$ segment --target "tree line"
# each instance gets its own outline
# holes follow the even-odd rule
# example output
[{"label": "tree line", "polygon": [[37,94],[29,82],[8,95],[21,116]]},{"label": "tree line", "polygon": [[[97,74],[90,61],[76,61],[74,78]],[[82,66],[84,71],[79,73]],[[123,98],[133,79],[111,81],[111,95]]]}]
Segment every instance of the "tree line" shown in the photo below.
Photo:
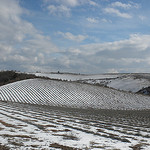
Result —
[{"label": "tree line", "polygon": [[28,79],[36,78],[38,77],[32,74],[20,73],[19,73],[15,71],[11,70],[12,71],[1,71],[0,74],[0,86],[3,85],[17,81]]}]

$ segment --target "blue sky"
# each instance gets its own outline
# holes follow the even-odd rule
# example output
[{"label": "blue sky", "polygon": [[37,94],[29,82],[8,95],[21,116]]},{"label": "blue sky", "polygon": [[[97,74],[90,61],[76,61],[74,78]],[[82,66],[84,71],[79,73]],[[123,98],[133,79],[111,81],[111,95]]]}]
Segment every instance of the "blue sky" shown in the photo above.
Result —
[{"label": "blue sky", "polygon": [[150,12],[149,8],[150,4],[150,1],[146,0],[0,0],[0,53],[1,51],[0,60],[0,70],[15,70],[31,72],[37,71],[48,72],[55,71],[85,73],[113,73],[117,72],[121,73],[126,72],[150,72],[150,20],[149,16]]}]

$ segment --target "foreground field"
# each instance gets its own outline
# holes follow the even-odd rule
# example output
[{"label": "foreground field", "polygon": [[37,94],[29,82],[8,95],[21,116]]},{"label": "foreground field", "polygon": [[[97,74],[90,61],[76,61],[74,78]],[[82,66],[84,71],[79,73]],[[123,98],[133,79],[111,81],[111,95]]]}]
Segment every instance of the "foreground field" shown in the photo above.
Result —
[{"label": "foreground field", "polygon": [[144,148],[145,150],[150,149],[150,111],[138,111],[98,110],[88,109],[90,110],[82,109],[67,109],[59,107],[42,106],[36,105],[7,102],[0,101],[0,141],[1,147],[5,145],[6,146],[11,149],[43,149],[47,150],[52,149],[73,150],[80,149],[104,149],[109,150],[115,149],[128,150]]}]

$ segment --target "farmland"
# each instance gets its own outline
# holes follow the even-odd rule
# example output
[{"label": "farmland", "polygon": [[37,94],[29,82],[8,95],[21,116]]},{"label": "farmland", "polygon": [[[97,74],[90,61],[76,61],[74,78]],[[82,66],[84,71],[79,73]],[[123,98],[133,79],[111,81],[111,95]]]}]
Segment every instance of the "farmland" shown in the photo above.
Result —
[{"label": "farmland", "polygon": [[3,145],[6,145],[12,149],[28,149],[55,149],[59,148],[72,150],[70,149],[133,149],[136,147],[146,149],[150,148],[150,127],[150,112],[145,110],[141,111],[126,111],[98,110],[88,109],[88,113],[86,109],[66,109],[61,107],[43,106],[36,105],[7,102],[0,102],[0,121],[1,125],[0,136],[0,140]]},{"label": "farmland", "polygon": [[120,74],[118,73],[110,74],[112,73],[104,74],[78,74],[60,73],[36,73],[33,75],[36,75],[38,77],[48,77],[52,79],[58,79],[70,81],[77,81],[81,83],[86,83],[94,85],[106,86],[112,88],[125,91],[129,91],[135,93],[142,89],[143,88],[150,86],[150,74],[148,73],[124,73]]},{"label": "farmland", "polygon": [[64,107],[79,108],[84,108],[103,109],[126,110],[136,110],[149,109],[150,107],[150,97],[126,92],[119,91],[117,90],[104,87],[89,85],[85,84],[59,81],[52,80],[38,79],[30,79],[26,80],[20,81],[5,85],[0,87],[0,99],[3,101],[10,101],[14,102],[27,103],[43,105],[58,106]]},{"label": "farmland", "polygon": [[[75,150],[86,149],[84,150],[104,149],[108,150],[113,149],[127,150],[143,149],[150,149],[150,97],[138,94],[121,91],[107,87],[79,82],[69,81],[64,81],[45,79],[36,78],[32,79],[28,79],[7,84],[0,87],[0,148],[11,149],[13,150],[18,149],[44,149],[48,150],[50,149]],[[112,78],[118,79],[116,75]],[[106,75],[110,80],[110,75]],[[95,81],[98,79],[95,75]]]}]

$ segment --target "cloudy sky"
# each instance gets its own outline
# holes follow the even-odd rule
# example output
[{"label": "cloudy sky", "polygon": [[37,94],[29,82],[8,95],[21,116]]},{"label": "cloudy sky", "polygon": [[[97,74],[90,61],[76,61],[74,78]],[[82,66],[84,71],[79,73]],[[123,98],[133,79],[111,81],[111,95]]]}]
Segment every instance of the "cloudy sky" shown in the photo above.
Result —
[{"label": "cloudy sky", "polygon": [[104,73],[117,72],[121,73],[126,72],[150,72],[150,8],[149,10],[150,0],[0,0],[0,70],[12,70],[32,72],[37,71],[44,71],[48,72],[55,71],[85,73]]}]

